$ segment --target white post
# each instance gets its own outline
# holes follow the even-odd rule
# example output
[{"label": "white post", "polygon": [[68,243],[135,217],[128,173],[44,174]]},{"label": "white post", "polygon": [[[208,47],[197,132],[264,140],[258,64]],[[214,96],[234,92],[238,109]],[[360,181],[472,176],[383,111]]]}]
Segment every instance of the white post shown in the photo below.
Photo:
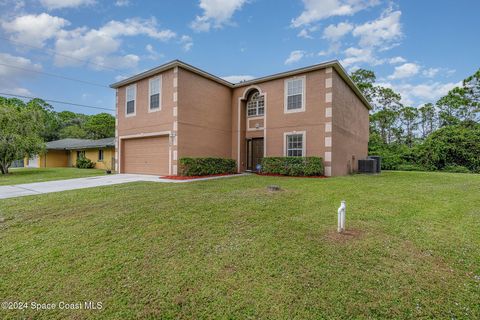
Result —
[{"label": "white post", "polygon": [[346,204],[345,200],[341,200],[341,205],[338,210],[338,225],[337,230],[340,234],[341,233],[345,231],[345,220]]}]

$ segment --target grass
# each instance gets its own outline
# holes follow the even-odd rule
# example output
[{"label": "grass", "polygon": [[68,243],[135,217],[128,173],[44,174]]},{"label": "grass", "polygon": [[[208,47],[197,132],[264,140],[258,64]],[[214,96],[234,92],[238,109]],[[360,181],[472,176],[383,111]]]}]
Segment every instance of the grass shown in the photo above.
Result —
[{"label": "grass", "polygon": [[[0,226],[0,296],[2,300],[51,303],[94,301],[102,302],[102,310],[0,311],[0,318],[71,319],[97,318],[110,319],[193,319],[210,318],[235,319],[256,318],[305,319],[399,319],[438,318],[471,319],[480,318],[480,175],[413,172],[385,172],[378,176],[361,175],[326,179],[311,179],[251,176],[180,184],[136,183],[11,199],[0,201],[0,211],[4,221]],[[336,211],[342,199],[347,201],[347,234],[336,235]],[[279,184],[284,191],[271,193],[265,190],[268,184]]]},{"label": "grass", "polygon": [[68,179],[85,177],[96,176],[105,174],[105,170],[95,169],[62,168],[15,168],[9,170],[9,174],[5,175],[0,174],[0,185],[11,185],[56,180]]}]

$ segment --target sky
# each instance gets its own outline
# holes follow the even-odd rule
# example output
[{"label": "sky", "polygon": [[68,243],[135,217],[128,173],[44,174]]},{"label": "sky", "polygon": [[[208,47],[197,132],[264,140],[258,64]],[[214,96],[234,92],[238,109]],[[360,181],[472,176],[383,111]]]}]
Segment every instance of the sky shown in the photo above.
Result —
[{"label": "sky", "polygon": [[232,82],[236,82],[336,59],[350,72],[362,67],[374,71],[379,85],[390,87],[399,92],[405,104],[415,106],[435,101],[480,67],[479,18],[480,0],[424,0],[420,1],[344,0],[169,0],[156,1],[124,0],[0,0],[0,92],[75,103],[85,106],[76,106],[52,103],[56,111],[66,110],[91,114],[105,111],[86,106],[115,109],[115,91],[107,87],[114,82],[173,60],[179,59]]}]

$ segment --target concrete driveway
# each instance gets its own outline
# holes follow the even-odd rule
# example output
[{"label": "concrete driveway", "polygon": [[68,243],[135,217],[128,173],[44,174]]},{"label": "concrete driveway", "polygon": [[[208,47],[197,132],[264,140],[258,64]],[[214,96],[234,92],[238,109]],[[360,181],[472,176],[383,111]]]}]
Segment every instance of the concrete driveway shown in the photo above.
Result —
[{"label": "concrete driveway", "polygon": [[61,180],[42,182],[4,186],[0,186],[0,199],[48,193],[87,188],[112,185],[140,181],[171,182],[174,180],[161,179],[157,176],[130,174],[112,174],[114,175],[97,176],[91,177]]},{"label": "concrete driveway", "polygon": [[240,175],[235,175],[212,177],[199,179],[183,180],[162,179],[158,176],[133,174],[114,174],[110,175],[62,180],[13,185],[0,186],[0,199],[19,197],[24,196],[41,194],[71,190],[111,185],[142,181],[176,183],[183,183],[188,182],[224,178],[235,176],[239,176]]}]

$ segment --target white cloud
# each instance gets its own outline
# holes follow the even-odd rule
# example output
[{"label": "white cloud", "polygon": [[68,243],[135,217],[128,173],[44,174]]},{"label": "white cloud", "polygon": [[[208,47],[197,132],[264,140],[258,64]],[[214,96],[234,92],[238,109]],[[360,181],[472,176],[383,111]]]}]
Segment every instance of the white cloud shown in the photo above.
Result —
[{"label": "white cloud", "polygon": [[307,39],[313,39],[313,35],[312,37],[311,34],[319,29],[319,26],[310,26],[312,27],[304,28],[296,35],[299,37]]},{"label": "white cloud", "polygon": [[190,51],[193,46],[193,40],[190,36],[186,35],[182,35],[180,39],[180,44],[182,44],[182,49],[186,52]]},{"label": "white cloud", "polygon": [[420,66],[414,63],[405,63],[401,65],[396,67],[395,68],[394,73],[387,78],[392,79],[401,79],[411,77],[419,73],[419,72],[421,68]]},{"label": "white cloud", "polygon": [[304,11],[297,18],[293,19],[291,23],[293,27],[299,27],[310,24],[314,22],[334,16],[342,16],[351,15],[368,7],[379,4],[379,0],[303,0],[304,6]]},{"label": "white cloud", "polygon": [[115,81],[118,82],[122,80],[126,79],[130,76],[122,75],[119,75],[115,76]]},{"label": "white cloud", "polygon": [[369,64],[373,66],[379,65],[384,63],[384,59],[379,59],[375,57],[371,48],[362,48],[350,47],[345,50],[345,58],[341,60],[341,64],[346,67],[350,67],[353,69],[358,69],[358,64],[364,63]]},{"label": "white cloud", "polygon": [[309,33],[307,29],[303,29],[296,35],[299,37],[307,39],[313,39],[313,38]]},{"label": "white cloud", "polygon": [[288,58],[284,62],[286,65],[295,63],[301,60],[305,55],[306,54],[305,51],[299,50],[295,50],[291,52]]},{"label": "white cloud", "polygon": [[436,76],[440,71],[440,68],[431,68],[424,70],[422,73],[425,77],[432,78]]},{"label": "white cloud", "polygon": [[229,75],[231,76],[227,76],[221,77],[221,78],[229,82],[234,83],[238,83],[242,81],[246,81],[254,79],[256,77],[249,75]]},{"label": "white cloud", "polygon": [[150,54],[146,57],[149,59],[153,60],[157,60],[164,57],[164,55],[160,53],[157,52],[151,44],[147,44],[145,48],[145,50]]},{"label": "white cloud", "polygon": [[383,47],[383,49],[394,42],[400,40],[403,35],[402,32],[400,20],[401,15],[401,11],[393,11],[390,9],[386,9],[378,19],[366,23],[355,27],[352,33],[355,37],[359,37],[359,45],[362,47]]},{"label": "white cloud", "polygon": [[96,0],[40,0],[40,3],[45,7],[50,10],[68,8],[73,8],[82,6],[95,4]]},{"label": "white cloud", "polygon": [[[87,60],[93,62],[91,66],[96,68],[100,66],[113,66],[116,68],[132,68],[136,66],[139,60],[138,56],[134,55],[126,55],[122,56],[118,55],[121,44],[122,37],[131,36],[145,35],[160,41],[166,41],[177,36],[174,32],[168,29],[160,30],[157,28],[155,19],[146,20],[136,19],[128,19],[124,21],[111,21],[98,29],[90,29],[83,27],[68,31],[64,30],[60,31],[57,37],[55,45],[55,50],[57,54],[55,57],[55,65],[60,66],[79,65],[83,64],[80,60]],[[67,55],[76,59],[69,59],[63,55]]]},{"label": "white cloud", "polygon": [[27,15],[19,16],[10,21],[5,21],[1,23],[2,28],[8,33],[11,34],[10,38],[15,41],[23,42],[32,45],[39,46],[43,46],[47,40],[57,35],[63,27],[68,26],[70,22],[62,18],[50,15],[46,13],[42,13],[38,15],[31,14]]},{"label": "white cloud", "polygon": [[404,58],[400,56],[398,56],[396,57],[391,58],[387,61],[391,64],[394,64],[405,63],[407,60]]},{"label": "white cloud", "polygon": [[332,41],[337,41],[352,30],[353,30],[353,25],[348,23],[342,22],[336,25],[330,25],[324,29],[323,36],[323,38]]},{"label": "white cloud", "polygon": [[128,0],[118,0],[115,2],[115,6],[120,7],[126,7],[130,5],[130,1]]},{"label": "white cloud", "polygon": [[400,93],[402,97],[402,101],[404,104],[417,106],[429,102],[434,103],[440,98],[448,93],[448,91],[452,89],[457,86],[461,86],[462,82],[453,83],[453,82],[446,83],[434,82],[425,83],[413,85],[404,83],[400,84],[395,84],[387,82],[385,83],[378,83],[378,85],[390,88]]},{"label": "white cloud", "polygon": [[42,67],[40,64],[34,63],[29,59],[22,57],[16,56],[6,53],[0,53],[0,61],[5,64],[19,68],[14,68],[0,65],[0,88],[5,91],[9,93],[24,95],[29,95],[31,94],[29,90],[21,87],[21,82],[26,79],[30,79],[36,74],[21,69],[26,69],[36,71],[41,71]]},{"label": "white cloud", "polygon": [[230,23],[232,17],[236,11],[241,9],[241,8],[248,0],[200,0],[199,6],[203,10],[203,14],[200,16],[196,16],[195,20],[191,22],[191,28],[198,32],[206,32],[212,28],[221,28],[226,24]]}]

